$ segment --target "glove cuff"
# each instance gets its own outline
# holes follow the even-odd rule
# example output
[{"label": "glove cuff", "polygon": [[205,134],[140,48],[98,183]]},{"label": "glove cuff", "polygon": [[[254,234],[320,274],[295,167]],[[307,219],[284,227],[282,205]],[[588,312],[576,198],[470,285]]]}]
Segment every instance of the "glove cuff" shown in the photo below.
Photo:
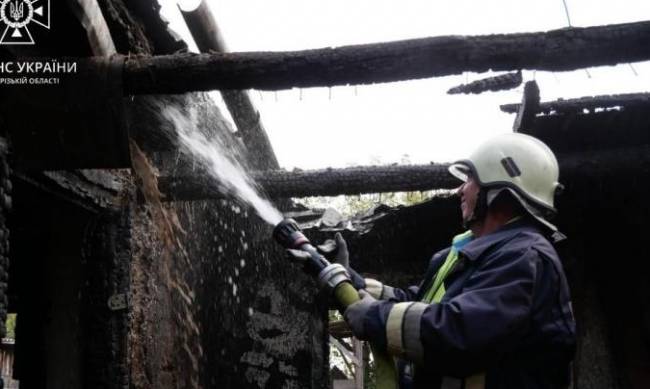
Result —
[{"label": "glove cuff", "polygon": [[353,285],[357,290],[364,289],[366,288],[366,283],[364,278],[352,268],[350,267],[345,267],[348,272]]},{"label": "glove cuff", "polygon": [[317,282],[320,289],[324,289],[327,290],[328,294],[331,294],[338,285],[343,282],[351,282],[349,275],[345,267],[337,263],[326,266],[318,275]]}]

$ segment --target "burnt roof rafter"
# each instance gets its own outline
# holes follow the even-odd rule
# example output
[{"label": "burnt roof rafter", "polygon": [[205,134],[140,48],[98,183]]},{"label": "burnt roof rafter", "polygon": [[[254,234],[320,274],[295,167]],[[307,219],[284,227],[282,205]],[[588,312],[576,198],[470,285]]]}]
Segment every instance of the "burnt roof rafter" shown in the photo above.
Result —
[{"label": "burnt roof rafter", "polygon": [[572,27],[544,32],[473,36],[446,36],[289,52],[265,52],[182,54],[158,56],[130,56],[124,62],[124,84],[125,94],[183,93],[188,91],[242,89],[279,90],[297,87],[309,87],[380,83],[452,75],[467,71],[476,72],[529,69],[553,71],[565,71],[589,67],[650,60],[650,21],[579,28]]}]

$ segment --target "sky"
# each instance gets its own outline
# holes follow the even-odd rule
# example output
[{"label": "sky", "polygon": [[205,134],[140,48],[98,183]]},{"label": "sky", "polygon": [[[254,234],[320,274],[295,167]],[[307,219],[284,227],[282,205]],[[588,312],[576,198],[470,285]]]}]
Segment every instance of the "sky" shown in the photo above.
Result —
[{"label": "sky", "polygon": [[[314,169],[375,164],[449,162],[465,157],[481,142],[493,135],[511,131],[514,115],[501,112],[498,105],[521,102],[523,86],[508,91],[488,92],[477,95],[447,95],[445,91],[456,85],[503,73],[487,72],[373,85],[296,89],[274,92],[250,91],[282,168]],[[568,22],[563,0],[458,0],[450,1],[326,0],[208,0],[230,52],[300,50],[445,35],[467,35],[543,31],[567,27]],[[539,86],[542,101],[606,94],[646,92],[650,83],[650,61],[559,73],[523,71],[524,82],[535,79]],[[650,0],[566,0],[571,24],[579,27],[650,20]],[[171,27],[196,51],[195,46],[173,0],[159,0]],[[190,9],[197,0],[183,0],[181,6]],[[214,93],[219,106],[226,111],[218,93]]]}]

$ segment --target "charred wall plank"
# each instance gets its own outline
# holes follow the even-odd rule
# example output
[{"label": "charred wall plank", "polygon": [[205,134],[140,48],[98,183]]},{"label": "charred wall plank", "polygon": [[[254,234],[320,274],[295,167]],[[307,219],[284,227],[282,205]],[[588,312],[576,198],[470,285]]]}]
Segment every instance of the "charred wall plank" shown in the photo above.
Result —
[{"label": "charred wall plank", "polygon": [[[597,109],[628,108],[633,108],[646,107],[650,106],[650,93],[631,93],[629,94],[617,94],[611,95],[589,96],[572,99],[563,99],[541,103],[537,112],[545,114],[558,113],[569,113],[573,114],[593,112]],[[512,113],[516,113],[521,104],[505,104],[500,107],[503,112]]]},{"label": "charred wall plank", "polygon": [[[537,116],[531,130],[538,138],[546,143],[554,150],[559,153],[566,153],[574,151],[603,150],[618,148],[633,148],[650,144],[650,114],[646,108],[638,107],[629,107],[622,110],[615,110],[584,114],[572,114]],[[643,155],[640,155],[641,160],[645,159]]]},{"label": "charred wall plank", "polygon": [[80,207],[76,201],[68,201],[62,195],[42,190],[23,180],[18,180],[15,187],[17,194],[9,224],[15,233],[11,235],[11,257],[15,258],[10,269],[10,295],[14,298],[12,309],[17,313],[15,375],[25,387],[42,388],[80,388],[123,389],[128,386],[128,371],[126,367],[126,335],[128,328],[127,311],[111,312],[106,303],[112,294],[125,290],[128,285],[128,273],[129,235],[122,222],[128,222],[128,216],[118,211],[91,207]]}]

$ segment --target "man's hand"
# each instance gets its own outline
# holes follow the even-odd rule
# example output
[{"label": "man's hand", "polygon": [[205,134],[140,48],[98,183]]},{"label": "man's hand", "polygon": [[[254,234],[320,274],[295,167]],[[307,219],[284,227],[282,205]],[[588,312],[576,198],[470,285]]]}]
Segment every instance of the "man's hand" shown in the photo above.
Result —
[{"label": "man's hand", "polygon": [[334,240],[330,239],[317,247],[318,251],[324,255],[330,262],[340,264],[345,267],[349,274],[353,285],[357,290],[366,288],[366,284],[363,278],[355,271],[350,267],[349,260],[349,254],[348,247],[346,242],[340,233],[336,233]]},{"label": "man's hand", "polygon": [[347,270],[349,267],[349,254],[346,241],[345,241],[340,233],[336,233],[333,241],[331,238],[327,240],[317,247],[318,251],[322,254],[329,260],[333,263],[337,263],[343,265]]},{"label": "man's hand", "polygon": [[364,323],[367,312],[377,300],[364,290],[359,290],[360,300],[348,306],[344,313],[344,317],[356,338],[362,340],[368,340],[366,336]]}]

